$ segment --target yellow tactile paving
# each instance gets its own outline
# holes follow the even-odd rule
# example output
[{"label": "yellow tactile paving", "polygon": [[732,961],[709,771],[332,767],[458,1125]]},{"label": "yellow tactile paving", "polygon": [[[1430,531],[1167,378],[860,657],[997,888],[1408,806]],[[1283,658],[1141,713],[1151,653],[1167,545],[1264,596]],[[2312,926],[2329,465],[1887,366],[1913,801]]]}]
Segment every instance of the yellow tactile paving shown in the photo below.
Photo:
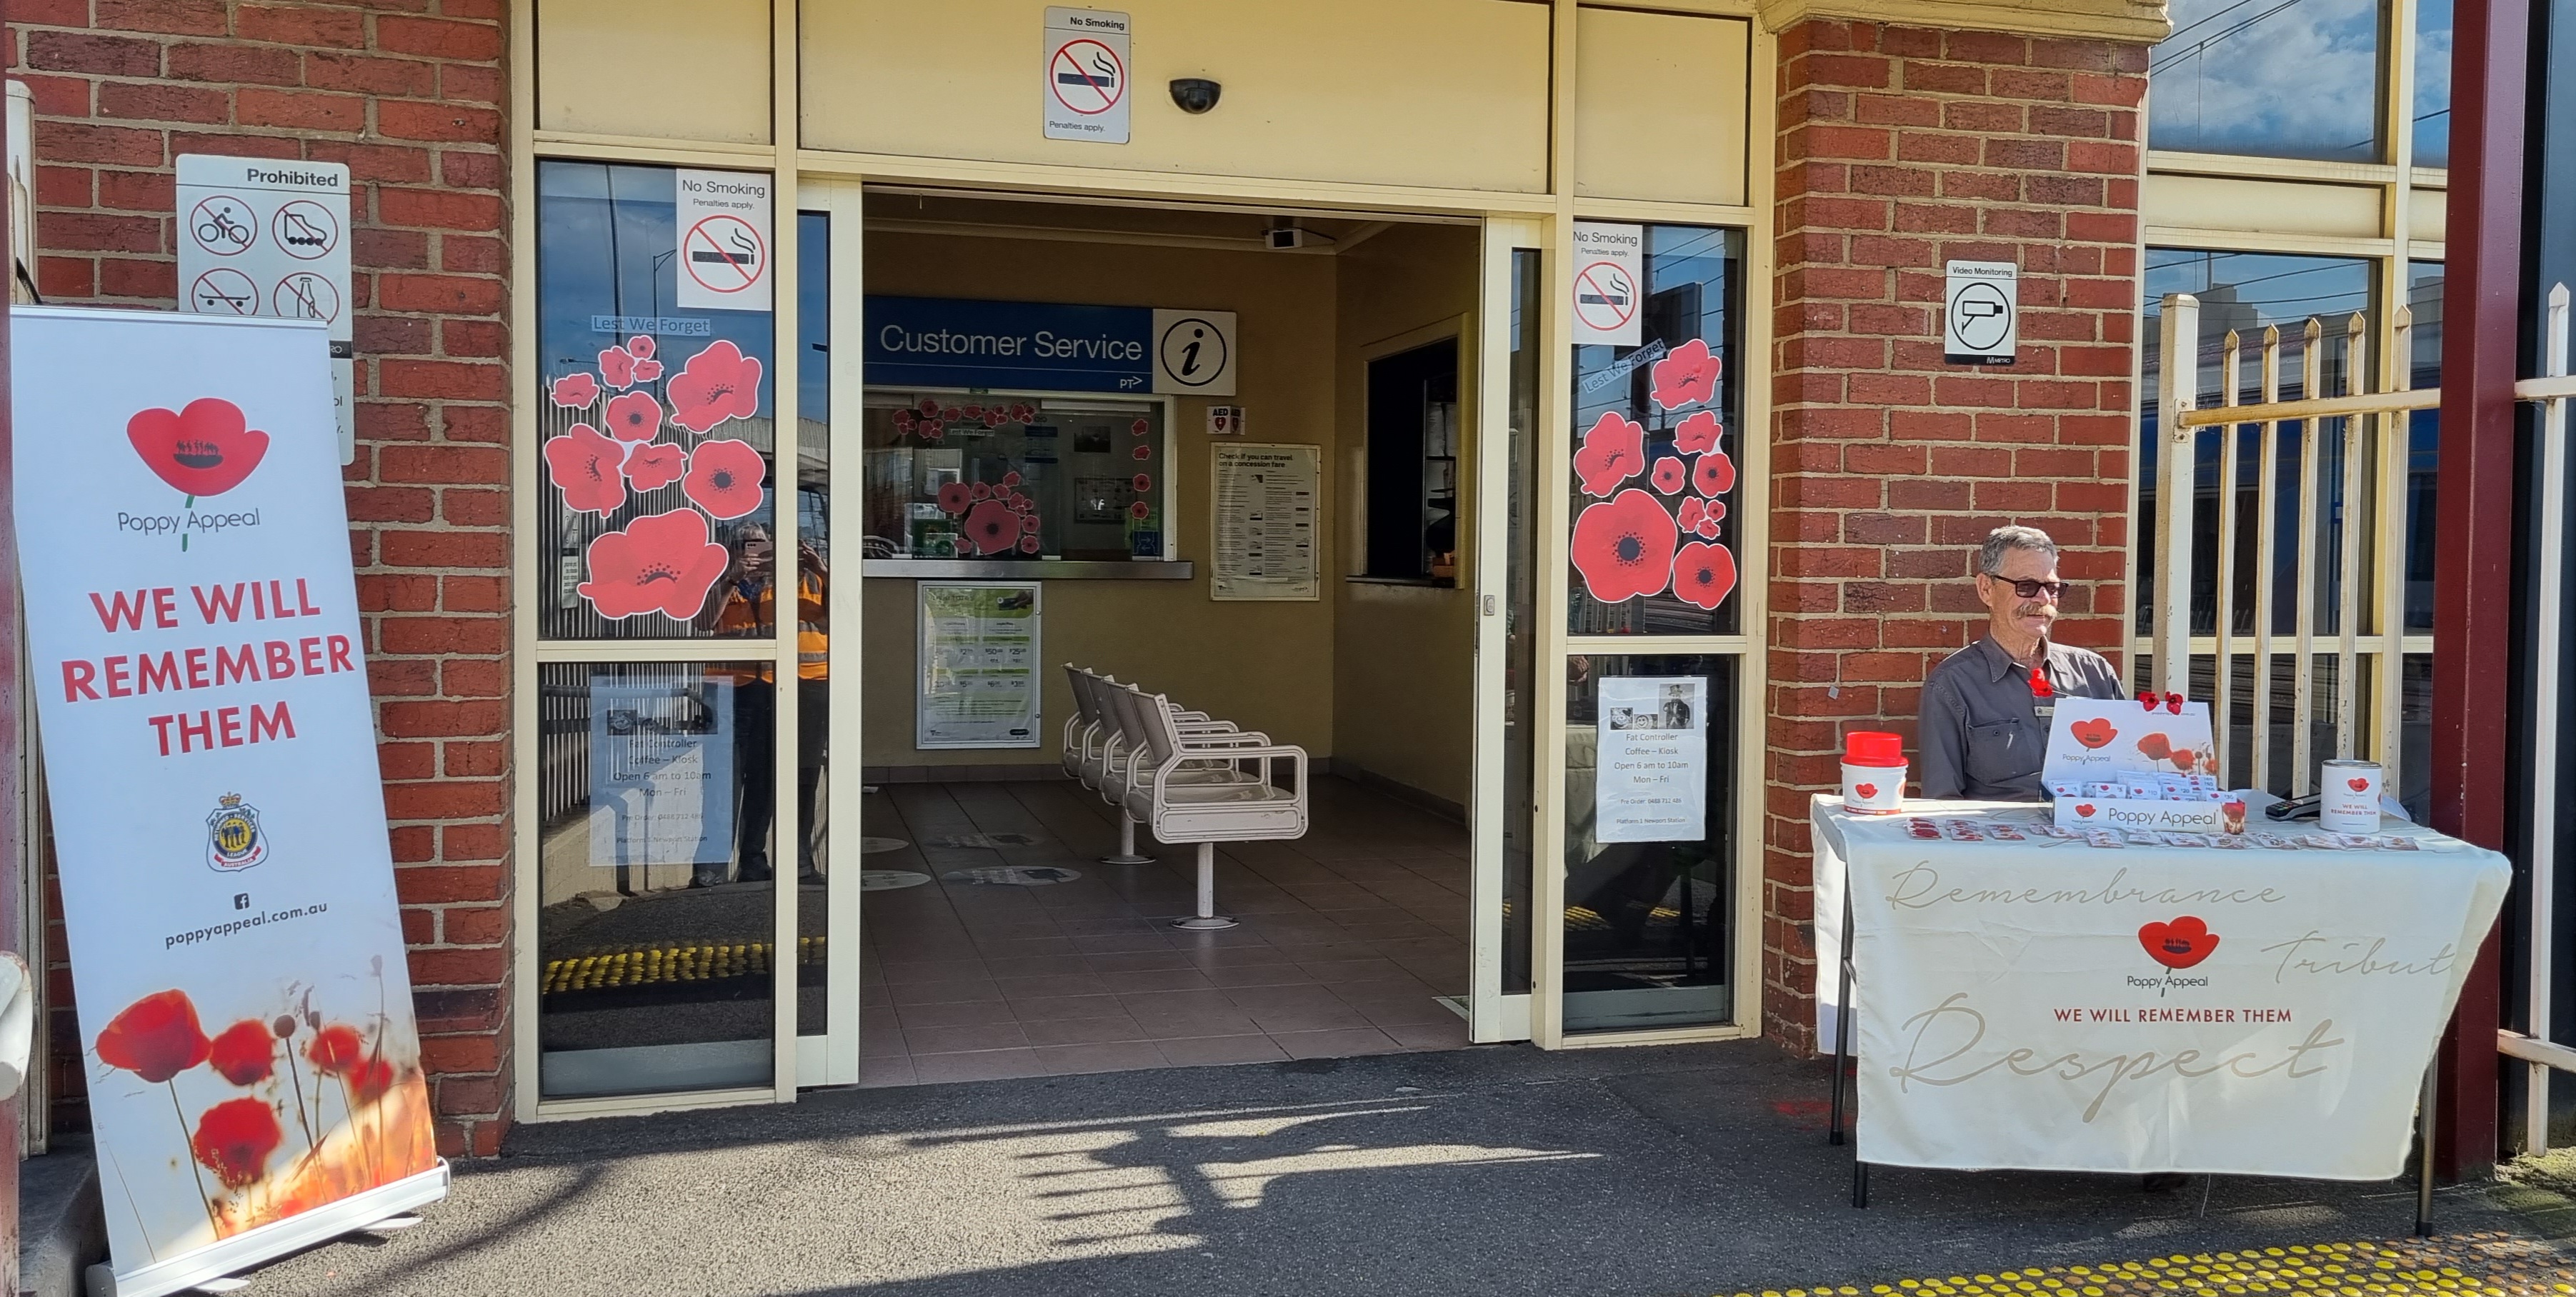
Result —
[{"label": "yellow tactile paving", "polygon": [[[770,942],[641,948],[598,952],[548,961],[541,982],[541,994],[761,974],[770,969]],[[825,938],[806,935],[798,940],[798,963],[815,963],[822,957]]]},{"label": "yellow tactile paving", "polygon": [[2342,1242],[2169,1255],[2139,1260],[1908,1279],[1870,1285],[1822,1285],[1739,1291],[1733,1297],[2049,1297],[2142,1297],[2147,1294],[2310,1294],[2335,1297],[2576,1297],[2576,1275],[2565,1256],[2542,1243],[2497,1231],[2420,1240]]}]

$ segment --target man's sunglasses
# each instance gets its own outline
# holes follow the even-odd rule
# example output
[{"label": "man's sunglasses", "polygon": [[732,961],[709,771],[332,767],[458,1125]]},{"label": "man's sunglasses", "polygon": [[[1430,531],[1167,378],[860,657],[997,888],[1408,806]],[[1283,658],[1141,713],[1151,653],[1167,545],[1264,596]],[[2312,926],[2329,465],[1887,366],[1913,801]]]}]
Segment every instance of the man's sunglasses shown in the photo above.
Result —
[{"label": "man's sunglasses", "polygon": [[2044,593],[2052,599],[2061,598],[2070,587],[2070,583],[2061,581],[2014,580],[1987,573],[1989,578],[2012,587],[2017,597],[2025,599],[2037,598]]}]

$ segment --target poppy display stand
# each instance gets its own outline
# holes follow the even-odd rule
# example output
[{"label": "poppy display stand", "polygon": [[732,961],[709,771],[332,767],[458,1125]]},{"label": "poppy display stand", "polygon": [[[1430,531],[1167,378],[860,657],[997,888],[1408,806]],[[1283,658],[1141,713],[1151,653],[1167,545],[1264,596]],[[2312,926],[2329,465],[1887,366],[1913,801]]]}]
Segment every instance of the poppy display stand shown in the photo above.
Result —
[{"label": "poppy display stand", "polygon": [[401,1226],[416,1208],[446,1197],[449,1185],[449,1166],[442,1158],[427,1170],[223,1239],[211,1244],[120,1274],[108,1262],[91,1265],[84,1274],[85,1297],[150,1297],[204,1287],[223,1291],[241,1282],[233,1277],[269,1262],[354,1233]]},{"label": "poppy display stand", "polygon": [[[2009,803],[1911,802],[1899,816],[1851,814],[1829,796],[1814,803],[1818,1025],[1831,1044],[1828,1145],[1853,1144],[1850,1205],[1869,1206],[1871,1164],[1858,1147],[1858,1105],[1872,1108],[1870,1153],[1888,1164],[1930,1169],[2263,1176],[2384,1183],[2414,1174],[2416,1235],[2431,1234],[2437,1043],[2467,972],[2455,951],[2476,949],[2501,907],[2511,870],[2499,855],[2401,822],[2382,827],[2406,847],[2258,849],[2191,844],[2111,845],[2031,833],[2042,808]],[[1859,1004],[1861,944],[1869,945],[1875,1004]]]}]

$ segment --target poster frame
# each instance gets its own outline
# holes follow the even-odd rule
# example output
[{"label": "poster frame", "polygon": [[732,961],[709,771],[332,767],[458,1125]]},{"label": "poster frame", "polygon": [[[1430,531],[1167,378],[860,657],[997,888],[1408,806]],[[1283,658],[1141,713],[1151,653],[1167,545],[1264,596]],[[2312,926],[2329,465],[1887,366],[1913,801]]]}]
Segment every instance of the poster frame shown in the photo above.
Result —
[{"label": "poster frame", "polygon": [[[1034,750],[1044,746],[1044,651],[1043,644],[1044,598],[1043,581],[921,581],[915,582],[915,661],[913,674],[915,723],[914,745],[917,750],[934,751],[975,750]],[[1027,742],[932,741],[927,735],[931,625],[928,606],[933,589],[1006,589],[1027,591],[1031,597],[1030,667],[1032,708]]]},{"label": "poster frame", "polygon": [[[1325,522],[1322,502],[1326,488],[1322,447],[1311,443],[1274,443],[1218,442],[1211,445],[1208,550],[1209,599],[1214,602],[1319,602],[1322,598],[1322,552]],[[1228,459],[1256,451],[1289,451],[1299,453],[1306,460],[1315,482],[1312,526],[1315,538],[1309,549],[1304,593],[1227,593],[1222,586],[1227,577],[1222,541],[1225,518],[1223,485]]]}]

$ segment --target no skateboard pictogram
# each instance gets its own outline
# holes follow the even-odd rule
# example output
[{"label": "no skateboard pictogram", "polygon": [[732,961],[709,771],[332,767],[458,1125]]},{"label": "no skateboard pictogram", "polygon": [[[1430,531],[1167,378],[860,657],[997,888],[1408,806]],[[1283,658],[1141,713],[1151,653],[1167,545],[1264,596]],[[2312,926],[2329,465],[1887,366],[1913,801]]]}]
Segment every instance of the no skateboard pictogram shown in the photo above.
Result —
[{"label": "no skateboard pictogram", "polygon": [[683,240],[683,268],[698,285],[715,294],[740,294],[760,283],[767,259],[765,242],[756,228],[738,216],[719,214],[706,217],[692,226]]},{"label": "no skateboard pictogram", "polygon": [[229,267],[217,267],[198,276],[190,288],[190,306],[193,313],[204,314],[249,316],[257,313],[259,306],[259,292],[254,282],[240,270]]},{"label": "no skateboard pictogram", "polygon": [[1051,60],[1049,85],[1058,102],[1071,111],[1089,116],[1107,113],[1123,99],[1127,78],[1122,58],[1107,45],[1094,39],[1074,39],[1058,49]]}]

